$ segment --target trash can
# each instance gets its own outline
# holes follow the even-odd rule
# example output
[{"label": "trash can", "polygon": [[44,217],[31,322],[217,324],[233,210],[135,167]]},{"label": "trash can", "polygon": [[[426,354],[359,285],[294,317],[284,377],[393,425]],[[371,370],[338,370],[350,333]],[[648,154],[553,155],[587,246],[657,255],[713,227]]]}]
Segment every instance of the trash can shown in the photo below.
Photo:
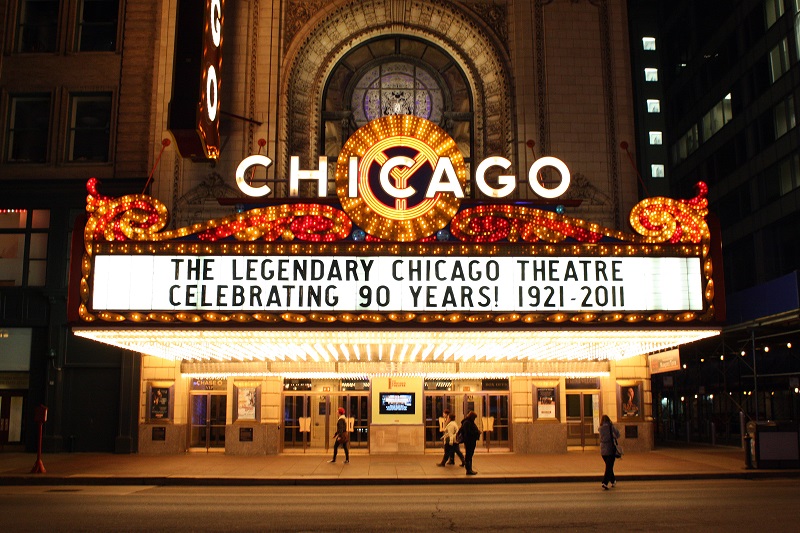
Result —
[{"label": "trash can", "polygon": [[800,468],[800,428],[796,423],[771,421],[763,422],[749,421],[747,425],[747,433],[750,441],[749,449],[745,451],[749,456],[753,468],[779,469],[784,468]]}]

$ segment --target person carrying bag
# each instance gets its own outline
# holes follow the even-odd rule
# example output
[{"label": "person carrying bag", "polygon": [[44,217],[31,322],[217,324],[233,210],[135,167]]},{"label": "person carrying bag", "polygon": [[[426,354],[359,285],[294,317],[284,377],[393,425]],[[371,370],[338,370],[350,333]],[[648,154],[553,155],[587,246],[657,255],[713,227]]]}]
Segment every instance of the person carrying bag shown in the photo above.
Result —
[{"label": "person carrying bag", "polygon": [[613,488],[616,484],[616,480],[614,472],[614,464],[616,459],[622,456],[621,447],[618,447],[617,440],[620,436],[619,432],[612,424],[608,415],[603,415],[601,419],[600,429],[599,427],[600,452],[605,464],[605,471],[601,487],[605,490],[609,490],[609,483]]}]

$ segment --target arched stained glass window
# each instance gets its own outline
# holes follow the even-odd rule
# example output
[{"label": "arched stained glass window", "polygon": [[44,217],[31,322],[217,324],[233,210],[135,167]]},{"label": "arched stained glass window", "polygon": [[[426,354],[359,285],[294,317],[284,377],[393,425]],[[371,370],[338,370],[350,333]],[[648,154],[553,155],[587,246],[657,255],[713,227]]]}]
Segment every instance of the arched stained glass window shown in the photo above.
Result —
[{"label": "arched stained glass window", "polygon": [[383,116],[403,114],[415,115],[437,123],[441,120],[443,109],[443,92],[432,75],[422,68],[409,62],[394,61],[376,65],[363,74],[356,84],[352,94],[351,107],[356,124],[360,126],[372,120]]}]

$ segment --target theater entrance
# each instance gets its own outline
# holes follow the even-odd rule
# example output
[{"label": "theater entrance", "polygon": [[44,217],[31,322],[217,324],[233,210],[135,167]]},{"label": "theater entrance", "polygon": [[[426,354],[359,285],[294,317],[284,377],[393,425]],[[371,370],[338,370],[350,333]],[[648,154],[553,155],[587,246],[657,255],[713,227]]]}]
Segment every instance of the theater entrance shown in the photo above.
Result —
[{"label": "theater entrance", "polygon": [[477,449],[506,451],[511,449],[511,442],[509,396],[508,392],[487,391],[465,392],[440,392],[425,391],[425,449],[442,449],[443,445],[441,438],[443,429],[446,422],[443,417],[444,410],[448,409],[451,413],[455,413],[455,421],[459,425],[468,412],[475,411],[478,416],[475,422],[482,433]]},{"label": "theater entrance", "polygon": [[227,404],[227,394],[207,392],[201,393],[193,392],[190,396],[190,418],[191,422],[189,447],[191,451],[225,451],[226,412]]},{"label": "theater entrance", "polygon": [[369,449],[369,391],[362,392],[337,392],[320,394],[293,392],[284,392],[283,405],[283,452],[319,453],[326,452],[334,446],[333,438],[339,416],[338,408],[343,406],[347,420],[351,450]]},{"label": "theater entrance", "polygon": [[567,443],[568,449],[584,449],[588,446],[599,446],[599,436],[598,432],[600,411],[599,404],[599,392],[592,391],[590,392],[567,392],[566,397]]}]

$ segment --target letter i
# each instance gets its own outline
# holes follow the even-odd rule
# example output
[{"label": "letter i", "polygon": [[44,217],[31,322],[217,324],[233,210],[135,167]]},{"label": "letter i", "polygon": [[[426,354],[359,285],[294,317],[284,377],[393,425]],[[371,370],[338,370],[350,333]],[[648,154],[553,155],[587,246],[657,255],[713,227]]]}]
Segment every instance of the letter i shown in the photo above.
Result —
[{"label": "letter i", "polygon": [[348,173],[348,198],[356,198],[358,195],[358,156],[352,156],[349,158]]}]

